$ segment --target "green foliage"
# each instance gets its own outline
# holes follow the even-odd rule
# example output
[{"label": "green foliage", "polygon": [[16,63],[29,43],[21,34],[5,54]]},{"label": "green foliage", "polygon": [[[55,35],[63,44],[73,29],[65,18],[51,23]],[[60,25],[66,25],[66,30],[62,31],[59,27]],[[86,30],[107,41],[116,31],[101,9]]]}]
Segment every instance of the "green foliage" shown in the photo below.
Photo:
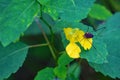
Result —
[{"label": "green foliage", "polygon": [[67,68],[66,67],[62,65],[63,66],[60,65],[56,67],[55,66],[54,71],[55,75],[62,80],[66,80],[65,79],[67,75]]},{"label": "green foliage", "polygon": [[[29,49],[33,51],[31,52],[34,56],[30,57],[31,60],[35,59],[39,66],[45,67],[47,68],[41,69],[35,69],[37,65],[31,65],[33,66],[28,65],[33,69],[31,70],[40,70],[36,76],[35,76],[34,80],[78,80],[80,76],[82,67],[83,66],[80,66],[85,64],[80,64],[81,62],[80,60],[86,59],[92,68],[93,67],[96,71],[100,72],[106,76],[108,75],[109,76],[113,78],[120,78],[120,50],[119,52],[120,46],[119,48],[120,42],[120,35],[119,37],[120,31],[120,25],[119,21],[120,17],[120,12],[117,13],[112,16],[112,12],[116,13],[115,12],[115,10],[111,10],[112,6],[114,6],[113,9],[116,8],[115,9],[119,10],[119,5],[118,5],[120,1],[117,0],[118,4],[116,2],[112,3],[112,0],[108,1],[111,5],[109,8],[106,4],[106,6],[103,6],[102,1],[106,1],[104,0],[97,0],[95,4],[94,5],[95,0],[0,0],[0,24],[1,22],[0,31],[0,80],[2,80],[9,77],[11,74],[16,72],[22,65],[25,59],[27,54],[28,48],[33,48],[34,46],[34,49]],[[80,58],[82,59],[75,59],[75,60],[69,57],[64,49],[65,49],[69,42],[66,38],[65,33],[64,35],[63,29],[67,27],[74,28],[78,28],[83,31],[86,32],[92,33],[94,35],[93,40],[92,48],[89,50],[84,50],[80,44],[76,42],[81,49]],[[35,39],[32,43],[30,40],[35,38],[39,38],[41,44],[32,45],[28,46],[21,42],[25,42],[29,44],[39,43],[40,42]],[[48,61],[47,66],[45,65],[40,65],[39,60],[41,59],[42,64],[43,62],[44,64],[44,60]],[[99,26],[100,20],[101,21],[107,21],[105,22],[104,22]],[[59,37],[60,41],[63,40],[59,44],[59,40],[55,36]],[[52,54],[50,54],[49,55],[49,50],[50,50]],[[99,30],[94,31],[93,28]],[[50,57],[50,61],[46,60]],[[30,35],[30,39],[25,40],[29,37]],[[54,56],[52,60],[51,55]],[[56,49],[56,44],[54,43],[57,43],[57,47]],[[48,66],[55,66],[53,67],[48,67]],[[93,26],[88,26],[88,25],[92,25]],[[99,25],[97,28],[96,25]],[[41,42],[46,42],[47,43],[43,43]],[[43,35],[42,37],[41,39],[41,35]],[[61,48],[61,46],[63,47],[65,48]],[[39,16],[36,18],[34,17]],[[31,26],[29,25],[32,24]],[[42,46],[47,46],[45,47]]]},{"label": "green foliage", "polygon": [[[37,77],[36,75],[35,80],[47,80],[45,79],[50,80],[51,80],[55,79],[55,75],[57,80],[57,78],[61,80],[66,80],[66,78],[73,79],[74,78],[75,80],[78,76],[80,72],[80,68],[78,64],[70,65],[68,69],[67,68],[66,66],[74,59],[69,58],[66,53],[67,52],[61,52],[62,54],[58,60],[57,63],[58,61],[58,67],[57,65],[54,69],[52,68],[46,68],[38,72]],[[71,75],[66,75],[69,74]],[[47,74],[49,75],[46,75]],[[43,78],[44,77],[46,78]]]},{"label": "green foliage", "polygon": [[[78,78],[80,74],[80,65],[78,63],[74,63],[76,64],[67,65],[67,67],[63,65],[58,65],[58,66],[54,68],[54,72],[57,77],[61,80],[78,80]],[[63,60],[63,62],[64,62],[64,61]]]},{"label": "green foliage", "polygon": [[36,0],[40,2],[40,4],[44,5],[48,3],[49,3],[50,0]]},{"label": "green foliage", "polygon": [[0,40],[3,45],[6,46],[20,37],[20,36],[29,26],[32,22],[34,18],[38,13],[39,11],[39,7],[35,0],[21,0],[23,1],[19,0],[18,1],[14,0],[9,0],[11,1],[5,0],[1,0],[0,3],[1,1],[0,8],[0,12],[1,10],[0,17],[1,26],[0,29]]},{"label": "green foliage", "polygon": [[54,20],[58,20],[59,18],[66,21],[73,21],[71,22],[76,21],[80,21],[82,19],[86,18],[88,13],[89,12],[91,7],[93,4],[93,2],[96,0],[88,0],[90,1],[86,0],[49,0],[45,1],[45,0],[44,1],[40,0],[38,0],[43,6],[43,10],[44,12],[49,14],[50,15],[51,15]]},{"label": "green foliage", "polygon": [[89,16],[96,19],[101,20],[105,20],[112,16],[112,13],[107,9],[103,6],[98,4],[94,4],[94,5],[89,13]]},{"label": "green foliage", "polygon": [[115,0],[110,0],[109,3],[110,4],[111,4],[112,9],[113,7],[113,11],[116,11],[114,12],[119,11],[120,11],[120,1],[119,0],[113,1]]},{"label": "green foliage", "polygon": [[34,80],[54,80],[55,78],[53,70],[53,68],[50,68],[48,67],[44,69],[39,71],[37,75]]},{"label": "green foliage", "polygon": [[20,43],[10,44],[9,46],[5,47],[4,48],[1,44],[0,47],[0,80],[4,80],[2,79],[9,77],[10,75],[11,74],[16,72],[19,68],[20,67],[21,67],[26,57],[28,48],[25,44],[18,42]]},{"label": "green foliage", "polygon": [[64,66],[69,64],[73,59],[68,56],[66,52],[62,52],[62,54],[59,58],[58,61],[58,65],[60,65]]},{"label": "green foliage", "polygon": [[[68,69],[68,76],[70,80],[79,80],[78,79],[81,72],[81,69],[79,64],[77,63],[73,63],[75,64],[70,65]],[[73,78],[74,79],[72,79],[72,78]]]},{"label": "green foliage", "polygon": [[120,78],[120,70],[119,72],[120,68],[120,61],[119,63],[120,59],[120,55],[119,48],[120,50],[119,44],[120,46],[120,40],[119,42],[120,38],[120,34],[119,36],[120,32],[120,26],[119,21],[120,17],[120,13],[116,13],[115,15],[111,17],[108,21],[101,25],[100,27],[106,27],[104,31],[101,35],[101,38],[104,39],[104,40],[107,45],[107,49],[109,53],[108,58],[107,56],[108,62],[108,63],[99,64],[95,64],[91,63],[89,64],[94,68],[95,68],[96,71],[100,71],[101,72],[105,75],[109,75],[110,77],[115,78],[117,77]]},{"label": "green foliage", "polygon": [[106,63],[107,63],[107,59],[108,53],[106,48],[106,44],[104,43],[100,40],[95,38],[94,40],[93,38],[93,44],[91,49],[87,51],[86,51],[82,49],[83,50],[80,55],[81,55],[81,58],[83,58],[87,59],[88,62],[91,62],[99,64]]}]

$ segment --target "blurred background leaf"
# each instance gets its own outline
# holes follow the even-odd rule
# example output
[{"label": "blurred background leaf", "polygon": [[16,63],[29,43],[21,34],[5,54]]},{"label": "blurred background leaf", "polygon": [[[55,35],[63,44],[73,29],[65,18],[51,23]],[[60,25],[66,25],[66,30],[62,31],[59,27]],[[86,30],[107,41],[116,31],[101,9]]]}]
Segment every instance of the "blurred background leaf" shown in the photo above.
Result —
[{"label": "blurred background leaf", "polygon": [[4,78],[8,78],[11,74],[16,72],[19,68],[20,67],[21,67],[26,57],[28,49],[28,46],[22,43],[18,42],[19,43],[11,44],[10,45],[6,47],[2,47],[1,43],[0,46],[0,80],[3,80]]},{"label": "blurred background leaf", "polygon": [[91,11],[89,12],[89,16],[96,19],[101,20],[105,20],[112,16],[112,13],[106,8],[104,8],[106,7],[99,4],[94,4],[92,7]]},{"label": "blurred background leaf", "polygon": [[70,65],[69,64],[68,71],[68,78],[71,80],[79,80],[79,76],[81,72],[81,68],[79,62],[78,63],[74,63]]},{"label": "blurred background leaf", "polygon": [[[120,1],[118,0],[110,0],[109,3],[110,4],[112,9],[114,12],[119,11],[120,11]],[[106,0],[106,1],[107,1],[108,0]]]}]

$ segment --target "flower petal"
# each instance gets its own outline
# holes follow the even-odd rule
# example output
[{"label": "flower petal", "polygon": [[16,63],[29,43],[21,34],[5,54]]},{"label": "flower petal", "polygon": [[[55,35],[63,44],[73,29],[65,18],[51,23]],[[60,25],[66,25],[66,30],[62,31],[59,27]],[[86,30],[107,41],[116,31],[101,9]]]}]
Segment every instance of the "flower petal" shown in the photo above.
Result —
[{"label": "flower petal", "polygon": [[93,42],[92,38],[87,38],[83,37],[85,38],[79,42],[81,45],[85,50],[89,50],[92,46],[92,40]]},{"label": "flower petal", "polygon": [[73,42],[77,42],[83,37],[84,33],[81,29],[80,31],[78,28],[71,29],[73,28],[64,28],[64,32],[66,36],[66,39],[69,40],[69,41],[75,43]]},{"label": "flower petal", "polygon": [[66,48],[66,51],[69,56],[69,57],[74,58],[79,58],[80,57],[79,53],[80,55],[81,50],[77,44],[73,43],[69,43]]},{"label": "flower petal", "polygon": [[84,33],[85,35],[84,31],[80,30],[79,29],[78,36],[78,42],[82,41],[84,38]]},{"label": "flower petal", "polygon": [[70,40],[71,36],[70,32],[72,32],[72,28],[64,28],[64,32],[67,40]]}]

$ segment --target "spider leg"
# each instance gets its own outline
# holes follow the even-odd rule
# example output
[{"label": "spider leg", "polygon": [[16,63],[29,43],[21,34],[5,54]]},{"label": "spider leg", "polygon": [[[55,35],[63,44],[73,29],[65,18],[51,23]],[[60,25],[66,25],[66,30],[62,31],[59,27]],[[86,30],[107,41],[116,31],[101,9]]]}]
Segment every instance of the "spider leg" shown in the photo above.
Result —
[{"label": "spider leg", "polygon": [[101,34],[103,32],[105,32],[103,31],[107,28],[105,27],[103,27],[96,30],[97,31],[102,29],[104,29],[95,36],[97,36]]},{"label": "spider leg", "polygon": [[87,39],[93,47],[99,54],[100,57],[102,57],[101,53],[100,53],[94,45],[95,44],[93,44]]}]

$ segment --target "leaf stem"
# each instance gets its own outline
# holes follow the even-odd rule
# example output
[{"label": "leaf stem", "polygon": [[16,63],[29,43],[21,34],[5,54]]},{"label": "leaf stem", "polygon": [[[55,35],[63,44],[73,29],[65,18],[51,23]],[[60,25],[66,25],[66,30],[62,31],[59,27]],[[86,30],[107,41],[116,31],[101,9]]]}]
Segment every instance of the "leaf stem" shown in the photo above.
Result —
[{"label": "leaf stem", "polygon": [[10,54],[7,56],[1,58],[0,61],[2,61],[8,57],[9,56],[13,55],[18,52],[22,51],[26,49],[35,47],[46,46],[49,44],[45,43],[44,44],[40,44],[27,46],[14,51]]},{"label": "leaf stem", "polygon": [[43,29],[42,30],[42,26],[40,24],[38,19],[36,19],[36,22],[41,30],[44,37],[46,41],[47,42],[53,57],[55,60],[55,62],[57,58],[54,51],[55,51],[55,49],[53,45],[54,41],[54,34],[52,30],[51,26],[43,17],[43,8],[42,4],[38,1],[37,1],[40,6],[40,12],[41,16],[40,14],[40,19],[47,25],[50,31],[51,35],[51,44],[49,41]]},{"label": "leaf stem", "polygon": [[31,45],[27,47],[29,48],[40,47],[44,46],[48,46],[48,44],[46,43],[44,43],[42,44]]},{"label": "leaf stem", "polygon": [[45,33],[41,25],[40,24],[38,19],[36,18],[35,20],[43,35],[47,43],[50,50],[55,61],[56,61],[56,56],[52,47],[52,46],[49,41],[46,34]]},{"label": "leaf stem", "polygon": [[31,45],[30,45],[19,49],[15,51],[14,52],[14,53],[17,52],[21,51],[25,49],[30,48],[38,47],[47,46],[49,44],[46,43],[41,44]]},{"label": "leaf stem", "polygon": [[40,19],[47,25],[50,31],[51,35],[51,42],[53,45],[54,41],[54,32],[52,30],[51,25],[43,18],[43,14],[42,10],[43,12],[43,7],[41,3],[38,1],[37,1],[40,6],[40,12],[41,16],[40,14]]},{"label": "leaf stem", "polygon": [[41,16],[41,18],[40,19],[47,25],[50,30],[51,36],[51,42],[53,45],[54,39],[54,32],[53,32],[50,24]]}]

